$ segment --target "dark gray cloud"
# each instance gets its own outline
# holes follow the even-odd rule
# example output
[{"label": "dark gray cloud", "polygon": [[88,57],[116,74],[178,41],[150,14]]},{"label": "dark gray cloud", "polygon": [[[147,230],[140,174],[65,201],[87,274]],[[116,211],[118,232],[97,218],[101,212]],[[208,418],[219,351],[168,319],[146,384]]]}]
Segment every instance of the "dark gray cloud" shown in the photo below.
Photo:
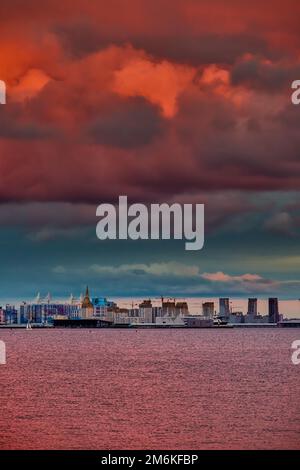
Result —
[{"label": "dark gray cloud", "polygon": [[87,127],[87,135],[95,143],[116,147],[127,148],[127,149],[139,147],[150,143],[156,137],[161,135],[166,125],[157,108],[148,103],[143,98],[131,98],[130,100],[114,99],[106,111],[94,117]]},{"label": "dark gray cloud", "polygon": [[252,58],[238,62],[231,68],[231,83],[234,85],[246,85],[251,88],[263,90],[271,93],[280,91],[285,87],[290,92],[291,83],[300,76],[300,64],[295,64],[291,65],[287,63],[267,63],[262,61],[261,58]]},{"label": "dark gray cloud", "polygon": [[25,107],[20,104],[15,104],[0,106],[0,138],[30,140],[52,138],[59,138],[61,132],[53,125],[48,125],[39,123],[35,120],[25,120],[24,118],[26,114]]},{"label": "dark gray cloud", "polygon": [[68,54],[72,57],[82,57],[107,47],[113,44],[120,46],[130,43],[133,47],[142,49],[160,59],[167,59],[175,62],[191,64],[197,66],[203,64],[212,64],[216,63],[232,65],[240,57],[247,53],[266,57],[272,59],[280,56],[279,52],[270,47],[262,35],[254,33],[229,33],[225,34],[211,33],[205,33],[195,34],[179,26],[177,33],[170,31],[160,35],[139,35],[132,33],[117,31],[113,33],[103,33],[95,23],[87,18],[80,21],[58,24],[53,29]]},{"label": "dark gray cloud", "polygon": [[132,42],[137,47],[141,47],[155,56],[167,58],[173,61],[195,65],[208,64],[223,64],[232,65],[240,57],[246,53],[253,54],[260,54],[269,58],[274,58],[278,53],[271,49],[263,38],[254,34],[241,33],[239,34],[216,34],[218,33],[193,35],[185,31],[183,35],[151,38],[133,38]]}]

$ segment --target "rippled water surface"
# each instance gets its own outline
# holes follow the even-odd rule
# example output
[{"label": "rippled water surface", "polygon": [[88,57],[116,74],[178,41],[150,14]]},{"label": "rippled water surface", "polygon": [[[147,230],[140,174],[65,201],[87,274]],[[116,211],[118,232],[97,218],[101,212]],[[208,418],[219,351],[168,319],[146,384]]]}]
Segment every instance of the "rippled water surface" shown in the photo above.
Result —
[{"label": "rippled water surface", "polygon": [[7,343],[7,366],[0,365],[1,410],[0,415],[0,449],[201,449],[230,448],[300,448],[300,366],[291,364],[291,342],[300,338],[300,329],[184,330],[66,330],[0,330],[0,339]]}]

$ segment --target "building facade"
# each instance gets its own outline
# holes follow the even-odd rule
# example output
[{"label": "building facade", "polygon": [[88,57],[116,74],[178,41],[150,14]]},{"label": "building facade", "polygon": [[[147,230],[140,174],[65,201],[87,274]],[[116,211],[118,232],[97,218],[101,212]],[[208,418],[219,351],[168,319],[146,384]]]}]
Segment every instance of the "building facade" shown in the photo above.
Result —
[{"label": "building facade", "polygon": [[268,301],[268,307],[269,307],[268,311],[269,323],[278,323],[280,319],[279,312],[278,302],[278,298],[269,298]]}]

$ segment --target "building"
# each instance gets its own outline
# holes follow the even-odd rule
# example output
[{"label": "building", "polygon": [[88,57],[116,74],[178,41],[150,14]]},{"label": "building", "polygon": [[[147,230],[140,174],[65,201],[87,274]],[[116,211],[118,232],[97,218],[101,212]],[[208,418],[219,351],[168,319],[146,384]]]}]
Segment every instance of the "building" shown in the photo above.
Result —
[{"label": "building", "polygon": [[153,323],[155,322],[151,300],[150,299],[148,300],[144,300],[139,306],[139,316],[143,322],[148,323]]},{"label": "building", "polygon": [[175,315],[178,316],[184,316],[189,315],[188,305],[187,302],[183,301],[179,302],[177,302],[175,306]]},{"label": "building", "polygon": [[257,298],[248,298],[248,305],[247,312],[245,316],[245,323],[254,323],[259,322],[259,318],[257,308]]},{"label": "building", "polygon": [[105,316],[101,318],[106,320],[115,324],[123,324],[130,323],[130,313],[129,309],[125,308],[121,308],[119,307],[114,303],[113,302],[113,306],[107,307],[107,310]]},{"label": "building", "polygon": [[1,316],[1,323],[8,324],[16,324],[20,323],[19,310],[16,309],[15,306],[14,306],[7,304],[4,309],[1,308],[2,311]]},{"label": "building", "polygon": [[184,317],[180,316],[165,316],[163,317],[157,317],[155,322],[156,326],[161,327],[184,327],[186,326]]},{"label": "building", "polygon": [[256,317],[258,313],[257,310],[257,298],[248,298],[248,306],[247,315],[249,316]]},{"label": "building", "polygon": [[1,305],[0,307],[0,324],[5,324],[5,311],[2,307]]},{"label": "building", "polygon": [[94,316],[94,307],[89,295],[89,290],[87,285],[85,295],[82,302],[81,309],[81,318],[85,319],[90,318]]},{"label": "building", "polygon": [[209,319],[213,319],[214,317],[214,302],[204,302],[202,305],[202,314],[204,318]]},{"label": "building", "polygon": [[112,309],[116,307],[115,303],[111,301],[108,301],[107,298],[103,297],[94,297],[96,298],[92,298],[91,302],[92,302],[94,309],[94,316],[99,317],[104,317],[107,315],[108,309]]},{"label": "building", "polygon": [[278,323],[280,319],[279,313],[278,302],[278,298],[269,298],[268,301],[268,313],[269,323]]},{"label": "building", "polygon": [[160,306],[156,306],[152,307],[153,312],[154,322],[156,321],[156,318],[161,318],[162,316],[162,307]]},{"label": "building", "polygon": [[245,317],[241,311],[237,311],[235,312],[230,312],[229,321],[230,324],[241,324],[245,322],[247,317]]},{"label": "building", "polygon": [[40,298],[39,303],[34,302],[32,303],[23,302],[20,307],[20,323],[47,323],[51,322],[53,318],[61,317],[74,318],[78,318],[80,313],[80,304],[74,301],[68,303],[56,302],[48,303],[44,300]]},{"label": "building", "polygon": [[176,305],[175,300],[170,300],[164,301],[164,299],[162,299],[162,316],[176,317]]},{"label": "building", "polygon": [[229,298],[220,298],[219,301],[219,314],[220,318],[226,320],[228,319],[230,315]]},{"label": "building", "polygon": [[[165,324],[175,325],[176,324],[180,325],[184,325],[183,321],[184,317],[189,315],[188,304],[184,301],[176,302],[175,299],[168,299],[166,302],[162,297],[162,304],[161,309],[157,309],[154,315],[153,315],[155,323],[160,325]],[[168,319],[170,320],[168,323]]]}]

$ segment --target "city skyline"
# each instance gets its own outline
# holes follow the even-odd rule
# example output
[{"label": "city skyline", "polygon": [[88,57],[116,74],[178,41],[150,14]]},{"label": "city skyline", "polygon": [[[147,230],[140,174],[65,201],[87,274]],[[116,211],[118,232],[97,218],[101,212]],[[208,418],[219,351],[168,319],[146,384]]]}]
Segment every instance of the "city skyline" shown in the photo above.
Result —
[{"label": "city skyline", "polygon": [[[137,306],[146,299],[150,299],[154,306],[159,306],[163,298],[165,301],[173,299],[177,301],[188,302],[190,313],[194,315],[199,315],[205,308],[205,304],[210,310],[210,304],[214,305],[216,314],[218,311],[217,306],[223,297],[212,296],[210,297],[194,297],[172,296],[165,295],[161,296],[152,295],[146,296],[140,296],[129,297],[104,295],[103,291],[97,289],[89,289],[91,299],[101,299],[107,302],[107,299],[123,308],[132,308]],[[69,295],[59,296],[54,295],[50,292],[36,292],[36,295],[27,298],[11,299],[0,299],[0,307],[4,308],[7,306],[15,307],[19,309],[21,305],[38,303],[45,304],[49,303],[54,304],[66,305],[72,302],[77,303],[83,301],[86,286],[81,292],[76,290],[69,293]],[[227,304],[230,312],[240,312],[244,314],[251,313],[261,315],[267,315],[269,310],[268,304],[270,297],[255,297],[224,297],[229,300]],[[279,304],[279,312],[288,318],[300,318],[300,299],[289,299],[287,300],[277,297]]]},{"label": "city skyline", "polygon": [[[247,312],[243,312],[241,305],[235,306],[229,297],[218,298],[217,304],[212,300],[201,302],[201,309],[194,313],[190,308],[187,299],[181,299],[161,297],[159,300],[150,298],[139,301],[132,299],[130,305],[124,306],[106,297],[92,296],[87,285],[84,293],[77,297],[71,294],[68,300],[60,301],[53,299],[50,293],[43,297],[38,293],[35,299],[30,302],[24,301],[18,306],[8,304],[0,308],[0,323],[2,327],[16,325],[58,326],[63,322],[65,326],[88,326],[92,320],[94,326],[110,326],[120,324],[130,326],[136,325],[138,326],[149,325],[161,327],[165,326],[216,327],[222,325],[248,325],[263,326],[267,324],[280,325],[289,323],[288,317],[282,313],[278,298],[268,298],[268,310],[266,315],[261,311],[257,298],[247,298]],[[300,324],[300,320],[292,325]]]}]

